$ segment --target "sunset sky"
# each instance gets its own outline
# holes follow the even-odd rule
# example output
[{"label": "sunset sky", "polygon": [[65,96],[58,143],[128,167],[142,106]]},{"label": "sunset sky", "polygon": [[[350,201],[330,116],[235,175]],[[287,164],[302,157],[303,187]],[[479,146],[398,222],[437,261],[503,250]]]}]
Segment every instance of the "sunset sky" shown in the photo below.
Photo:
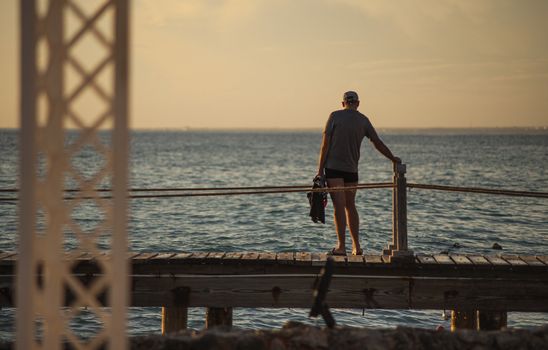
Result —
[{"label": "sunset sky", "polygon": [[[331,111],[339,108],[343,91],[357,90],[362,102],[360,109],[379,128],[477,127],[548,127],[548,1],[544,0],[366,0],[136,0],[131,2],[131,124],[133,128],[321,128]],[[19,90],[19,1],[1,0],[0,5],[0,127],[17,127]]]}]

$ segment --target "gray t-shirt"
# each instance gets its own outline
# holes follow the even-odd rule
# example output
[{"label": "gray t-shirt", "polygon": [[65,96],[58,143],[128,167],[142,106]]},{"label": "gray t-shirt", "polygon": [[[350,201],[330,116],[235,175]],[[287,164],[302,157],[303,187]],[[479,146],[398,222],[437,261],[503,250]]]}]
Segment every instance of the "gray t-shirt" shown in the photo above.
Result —
[{"label": "gray t-shirt", "polygon": [[332,112],[326,124],[324,132],[329,141],[329,146],[325,163],[325,168],[354,173],[358,173],[358,163],[360,156],[360,149],[363,138],[366,137],[370,138],[374,131],[373,127],[368,118],[357,110],[348,109],[345,109]]}]

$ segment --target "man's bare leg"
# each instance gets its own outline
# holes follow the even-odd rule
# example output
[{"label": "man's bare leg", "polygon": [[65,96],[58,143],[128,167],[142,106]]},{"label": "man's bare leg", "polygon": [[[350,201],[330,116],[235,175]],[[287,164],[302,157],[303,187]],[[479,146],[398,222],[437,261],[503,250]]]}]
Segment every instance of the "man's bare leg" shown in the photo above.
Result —
[{"label": "man's bare leg", "polygon": [[[361,252],[361,248],[359,240],[359,216],[356,208],[355,203],[356,190],[351,190],[349,191],[345,191],[345,203],[346,215],[351,236],[352,242],[352,254],[357,254]],[[353,187],[357,185],[357,183],[345,183],[345,187]]]},{"label": "man's bare leg", "polygon": [[[345,214],[345,205],[346,201],[345,196],[345,192],[330,192],[330,194],[334,208],[334,219],[336,230],[337,237],[338,241],[337,247],[335,248],[334,252],[339,254],[346,253],[345,242],[346,219]],[[336,178],[334,179],[327,179],[327,184],[329,188],[338,187],[344,187],[344,180],[341,178]]]}]

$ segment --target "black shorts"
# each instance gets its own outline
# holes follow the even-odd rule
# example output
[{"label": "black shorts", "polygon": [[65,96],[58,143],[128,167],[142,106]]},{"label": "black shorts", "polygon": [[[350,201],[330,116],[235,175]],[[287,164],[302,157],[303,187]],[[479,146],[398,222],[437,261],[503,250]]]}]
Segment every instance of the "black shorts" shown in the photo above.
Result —
[{"label": "black shorts", "polygon": [[345,183],[357,183],[358,181],[358,173],[348,172],[333,169],[325,168],[325,174],[327,179],[339,178],[343,179]]}]

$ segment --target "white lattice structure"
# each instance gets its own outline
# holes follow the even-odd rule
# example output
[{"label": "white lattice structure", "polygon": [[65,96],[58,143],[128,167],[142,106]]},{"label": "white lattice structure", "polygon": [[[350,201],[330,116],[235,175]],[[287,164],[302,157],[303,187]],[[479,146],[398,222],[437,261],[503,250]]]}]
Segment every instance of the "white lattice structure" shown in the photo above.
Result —
[{"label": "white lattice structure", "polygon": [[[17,269],[17,349],[60,349],[66,341],[75,349],[94,349],[104,344],[113,349],[127,348],[125,323],[128,296],[127,234],[128,122],[127,98],[128,56],[128,0],[21,0],[21,121],[20,220],[19,263]],[[82,280],[70,272],[83,254],[94,259],[100,272],[88,280]],[[94,321],[97,332],[84,339],[71,329],[71,322],[83,312]],[[97,186],[112,187],[112,200],[100,199]],[[79,188],[74,200],[64,200],[67,186]],[[94,215],[95,227],[84,226],[80,218]]]}]

